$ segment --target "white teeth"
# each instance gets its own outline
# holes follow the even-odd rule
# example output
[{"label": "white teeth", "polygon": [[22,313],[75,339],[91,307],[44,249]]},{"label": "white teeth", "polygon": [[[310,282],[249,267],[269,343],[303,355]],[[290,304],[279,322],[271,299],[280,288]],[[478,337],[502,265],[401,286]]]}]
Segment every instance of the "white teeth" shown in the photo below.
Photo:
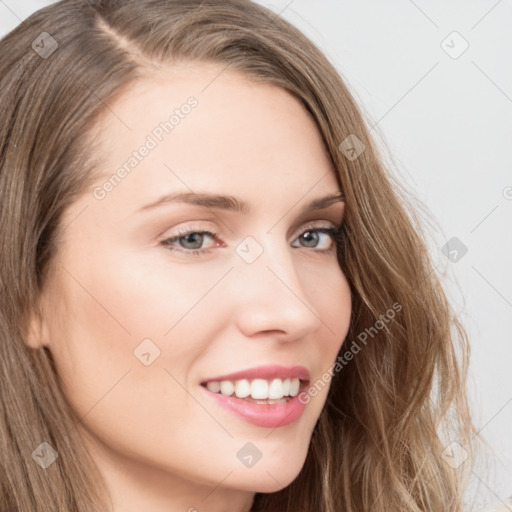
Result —
[{"label": "white teeth", "polygon": [[268,398],[271,399],[278,399],[283,397],[284,396],[283,391],[283,383],[281,379],[274,379],[270,384],[268,390]]},{"label": "white teeth", "polygon": [[235,389],[235,393],[238,398],[243,398],[248,397],[251,393],[251,385],[249,381],[245,379],[237,381],[236,382]]},{"label": "white teeth", "polygon": [[207,389],[215,393],[221,392],[220,391],[221,389],[220,382],[213,381],[207,383]]},{"label": "white teeth", "polygon": [[290,385],[290,396],[296,396],[298,393],[300,385],[300,381],[297,379],[292,379]]},{"label": "white teeth", "polygon": [[290,378],[288,378],[283,381],[283,395],[285,396],[289,396],[290,392],[290,386],[291,382]]},{"label": "white teeth", "polygon": [[226,396],[230,396],[234,393],[235,387],[232,381],[221,381],[220,384],[220,390],[222,394]]},{"label": "white teeth", "polygon": [[252,398],[257,399],[268,399],[268,394],[269,386],[267,381],[262,379],[254,379],[251,384],[251,394]]},{"label": "white teeth", "polygon": [[297,378],[289,379],[291,378],[282,379],[276,378],[269,381],[262,379],[255,379],[251,381],[247,379],[243,379],[235,381],[211,381],[206,384],[208,390],[215,393],[220,393],[225,396],[232,396],[234,393],[237,398],[245,398],[250,397],[257,400],[280,400],[284,397],[293,397],[298,394],[300,386],[300,380]]}]

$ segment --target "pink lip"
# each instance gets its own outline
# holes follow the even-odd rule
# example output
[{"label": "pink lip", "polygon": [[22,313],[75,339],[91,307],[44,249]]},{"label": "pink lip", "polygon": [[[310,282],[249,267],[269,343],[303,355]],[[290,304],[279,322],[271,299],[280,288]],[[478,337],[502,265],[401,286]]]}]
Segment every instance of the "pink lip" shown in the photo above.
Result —
[{"label": "pink lip", "polygon": [[[299,400],[302,392],[306,391],[310,378],[309,370],[302,366],[292,366],[268,365],[206,379],[201,387],[204,393],[218,405],[226,409],[245,421],[261,427],[270,428],[284,427],[295,421],[302,415],[306,404]],[[250,380],[258,378],[270,380],[274,378],[297,378],[301,380],[299,392],[295,397],[289,398],[286,402],[277,404],[260,404],[238,398],[234,395],[228,397],[221,394],[209,391],[204,384],[211,381],[236,380],[246,379]]]},{"label": "pink lip", "polygon": [[228,397],[221,394],[211,392],[205,387],[200,387],[216,404],[226,409],[245,421],[261,427],[270,428],[284,427],[297,420],[302,414],[307,405],[299,400],[299,398],[303,392],[307,390],[308,383],[302,381],[299,392],[296,396],[291,398],[284,403],[269,405],[263,404],[259,404],[240,399],[233,395]]},{"label": "pink lip", "polygon": [[204,380],[203,383],[214,381],[230,380],[232,381],[244,379],[268,379],[266,380],[277,378],[298,378],[302,381],[309,381],[310,377],[309,371],[304,366],[290,366],[268,365],[253,368],[229,374],[218,376]]}]

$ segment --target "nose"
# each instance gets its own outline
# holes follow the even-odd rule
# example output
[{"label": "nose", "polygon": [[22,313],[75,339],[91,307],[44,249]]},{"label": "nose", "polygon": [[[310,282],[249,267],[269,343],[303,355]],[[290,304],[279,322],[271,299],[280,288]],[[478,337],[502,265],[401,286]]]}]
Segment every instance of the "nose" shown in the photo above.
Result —
[{"label": "nose", "polygon": [[262,253],[255,261],[249,264],[240,258],[236,262],[231,278],[232,317],[240,330],[245,336],[250,337],[261,334],[271,335],[280,341],[291,341],[300,339],[324,326],[320,315],[311,300],[311,296],[295,264],[290,250],[286,247],[278,249],[267,244]]}]

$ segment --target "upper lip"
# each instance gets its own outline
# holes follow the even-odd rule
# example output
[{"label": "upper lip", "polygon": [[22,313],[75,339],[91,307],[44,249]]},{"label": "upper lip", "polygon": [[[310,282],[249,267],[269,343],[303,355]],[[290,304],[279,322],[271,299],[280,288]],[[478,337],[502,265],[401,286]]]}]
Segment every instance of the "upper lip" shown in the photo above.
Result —
[{"label": "upper lip", "polygon": [[257,378],[270,380],[276,378],[298,378],[304,381],[309,381],[310,377],[309,371],[303,366],[293,366],[267,365],[252,368],[232,373],[205,379],[203,383],[214,381],[232,381],[244,379],[248,380]]}]

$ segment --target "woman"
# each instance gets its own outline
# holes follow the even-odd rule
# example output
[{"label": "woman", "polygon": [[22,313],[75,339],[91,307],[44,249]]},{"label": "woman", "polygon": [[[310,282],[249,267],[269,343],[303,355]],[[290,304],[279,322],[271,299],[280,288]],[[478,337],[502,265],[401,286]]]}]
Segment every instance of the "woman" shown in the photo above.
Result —
[{"label": "woman", "polygon": [[0,509],[12,511],[296,511],[462,511],[463,478],[469,467],[471,425],[465,395],[467,336],[451,311],[436,275],[405,191],[386,173],[358,108],[333,66],[299,31],[267,9],[246,0],[129,1],[63,0],[32,15],[1,41],[1,253],[2,485]]}]

